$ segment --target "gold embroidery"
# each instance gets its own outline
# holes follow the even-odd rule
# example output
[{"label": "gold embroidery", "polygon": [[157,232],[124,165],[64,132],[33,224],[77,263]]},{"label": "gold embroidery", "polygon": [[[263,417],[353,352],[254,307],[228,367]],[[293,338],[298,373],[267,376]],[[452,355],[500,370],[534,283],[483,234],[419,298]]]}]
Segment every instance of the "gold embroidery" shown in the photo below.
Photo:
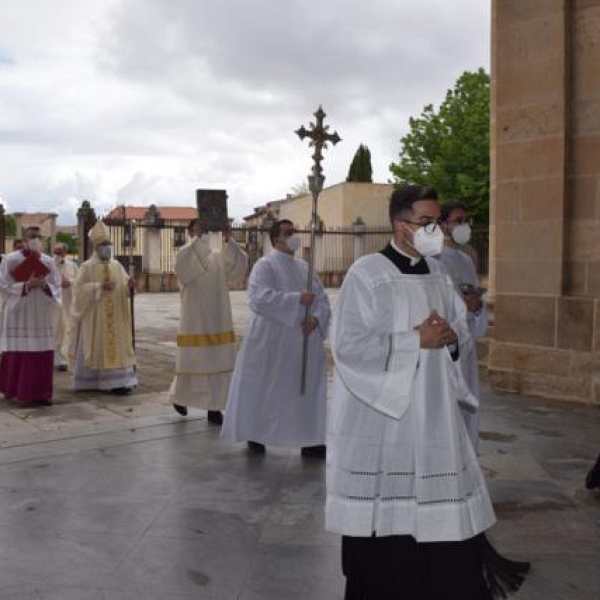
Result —
[{"label": "gold embroidery", "polygon": [[177,347],[202,347],[215,346],[235,343],[235,333],[232,331],[228,331],[212,334],[185,334],[177,336]]},{"label": "gold embroidery", "polygon": [[[104,292],[102,296],[104,312],[106,337],[104,350],[105,354],[105,364],[108,369],[116,368],[117,364],[117,343],[116,334],[117,332],[115,314],[116,310],[115,305],[115,294],[112,292]],[[109,263],[102,264],[104,273],[103,281],[111,281],[111,269]]]}]

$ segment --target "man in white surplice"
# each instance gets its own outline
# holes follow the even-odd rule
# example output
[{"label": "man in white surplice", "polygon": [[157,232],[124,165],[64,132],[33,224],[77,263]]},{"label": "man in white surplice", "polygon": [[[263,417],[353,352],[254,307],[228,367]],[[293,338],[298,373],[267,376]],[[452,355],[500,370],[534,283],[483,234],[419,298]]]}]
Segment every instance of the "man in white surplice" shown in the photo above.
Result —
[{"label": "man in white surplice", "polygon": [[222,411],[225,407],[235,359],[235,340],[228,284],[243,277],[247,273],[248,263],[247,255],[231,237],[228,224],[223,231],[223,247],[220,251],[211,249],[211,237],[204,222],[199,219],[193,219],[188,229],[192,237],[189,242],[179,250],[176,259],[175,270],[181,289],[181,317],[177,337],[176,375],[169,391],[169,399],[178,413],[186,415],[188,406],[207,410],[209,423],[222,424]]},{"label": "man in white surplice", "polygon": [[[328,327],[330,312],[328,299],[317,275],[313,279],[313,292],[307,292],[308,263],[293,256],[301,243],[290,220],[276,221],[269,232],[274,249],[271,253],[257,262],[251,273],[248,289],[248,301],[253,314],[235,367],[222,434],[224,438],[234,442],[247,441],[250,449],[262,453],[266,445],[302,449],[302,454],[323,457],[325,452],[326,394],[326,361],[323,342]],[[301,379],[304,336],[308,336],[308,344],[305,393],[301,396]],[[305,323],[306,305],[311,307],[311,314]]]},{"label": "man in white surplice", "polygon": [[[464,300],[467,310],[467,322],[473,339],[482,338],[486,333],[488,322],[486,305],[483,301],[476,269],[472,257],[463,250],[469,242],[471,234],[471,221],[466,204],[459,202],[448,202],[441,205],[441,226],[445,236],[443,249],[438,258],[446,268],[458,292]],[[460,358],[464,376],[473,394],[479,399],[480,387],[476,347],[474,343],[468,350],[465,348]],[[471,405],[460,404],[461,409],[473,447],[477,453],[479,442],[480,409]]]},{"label": "man in white surplice", "polygon": [[68,248],[65,243],[59,242],[55,244],[53,252],[55,264],[61,276],[62,304],[56,306],[55,310],[54,323],[55,348],[54,357],[54,364],[57,369],[61,371],[66,371],[68,363],[67,359],[71,308],[73,296],[72,292],[75,281],[77,277],[78,269],[77,265],[67,257],[67,252]]},{"label": "man in white surplice", "polygon": [[406,186],[395,191],[389,204],[393,235],[391,243],[379,253],[360,258],[348,271],[337,302],[332,323],[332,347],[335,363],[333,398],[328,423],[326,529],[342,535],[343,568],[347,583],[346,598],[486,598],[481,548],[490,546],[480,535],[496,521],[486,486],[459,409],[458,400],[474,401],[463,379],[457,362],[460,349],[469,341],[465,305],[438,261],[426,257],[440,253],[443,239],[438,223],[440,212],[435,189],[420,186]]}]

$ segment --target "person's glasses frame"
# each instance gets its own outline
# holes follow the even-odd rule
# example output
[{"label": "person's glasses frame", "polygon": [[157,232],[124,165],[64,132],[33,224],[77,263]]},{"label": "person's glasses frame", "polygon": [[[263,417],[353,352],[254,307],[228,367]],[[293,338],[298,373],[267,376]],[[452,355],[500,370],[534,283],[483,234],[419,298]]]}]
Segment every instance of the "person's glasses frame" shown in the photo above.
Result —
[{"label": "person's glasses frame", "polygon": [[437,228],[441,226],[442,221],[440,219],[431,221],[417,222],[419,221],[413,221],[406,219],[401,219],[402,222],[413,224],[422,227],[427,234],[431,234],[435,232]]}]

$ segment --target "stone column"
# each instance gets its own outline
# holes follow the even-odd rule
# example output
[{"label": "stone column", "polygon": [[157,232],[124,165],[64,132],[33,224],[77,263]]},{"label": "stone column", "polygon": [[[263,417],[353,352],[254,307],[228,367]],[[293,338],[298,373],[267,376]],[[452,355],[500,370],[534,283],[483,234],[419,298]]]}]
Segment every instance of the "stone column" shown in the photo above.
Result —
[{"label": "stone column", "polygon": [[77,250],[79,261],[82,262],[86,260],[91,256],[92,250],[88,235],[90,230],[96,222],[96,215],[88,200],[84,200],[77,212]]},{"label": "stone column", "polygon": [[365,254],[365,238],[364,234],[366,230],[366,225],[362,219],[358,217],[352,226],[354,234],[354,261],[358,260],[361,257]]},{"label": "stone column", "polygon": [[23,234],[22,225],[21,219],[24,213],[20,212],[14,212],[13,216],[15,220],[15,237],[18,238],[22,238]]},{"label": "stone column", "polygon": [[143,271],[147,273],[159,273],[161,270],[160,260],[161,250],[161,240],[160,229],[155,229],[147,226],[145,229],[144,241],[143,262]]},{"label": "stone column", "polygon": [[494,298],[494,324],[488,363],[490,383],[499,389],[552,398],[585,402],[598,401],[600,385],[595,374],[600,367],[600,314],[598,300],[600,293],[600,138],[599,82],[600,56],[600,0],[573,3],[566,0],[492,0],[492,153],[490,229],[490,284]]}]

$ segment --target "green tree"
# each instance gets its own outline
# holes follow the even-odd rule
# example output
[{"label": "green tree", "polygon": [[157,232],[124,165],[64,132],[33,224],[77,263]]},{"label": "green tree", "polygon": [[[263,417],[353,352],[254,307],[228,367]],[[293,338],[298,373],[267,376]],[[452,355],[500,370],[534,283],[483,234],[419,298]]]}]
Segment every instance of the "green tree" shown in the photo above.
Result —
[{"label": "green tree", "polygon": [[372,183],[372,174],[371,155],[367,146],[361,144],[357,150],[351,163],[346,181],[351,182],[365,182]]},{"label": "green tree", "polygon": [[14,215],[10,214],[5,214],[5,235],[9,237],[16,237],[16,221]]},{"label": "green tree", "polygon": [[56,237],[56,242],[61,242],[67,244],[68,250],[66,251],[70,254],[77,254],[77,248],[76,239],[74,235],[68,233],[62,232],[57,232]]},{"label": "green tree", "polygon": [[490,77],[481,67],[477,72],[463,72],[449,91],[437,112],[431,104],[425,106],[419,118],[409,118],[410,132],[401,139],[400,161],[389,166],[398,186],[406,183],[427,184],[436,187],[443,201],[458,200],[465,202],[476,221],[487,224],[489,217],[489,179]]}]

